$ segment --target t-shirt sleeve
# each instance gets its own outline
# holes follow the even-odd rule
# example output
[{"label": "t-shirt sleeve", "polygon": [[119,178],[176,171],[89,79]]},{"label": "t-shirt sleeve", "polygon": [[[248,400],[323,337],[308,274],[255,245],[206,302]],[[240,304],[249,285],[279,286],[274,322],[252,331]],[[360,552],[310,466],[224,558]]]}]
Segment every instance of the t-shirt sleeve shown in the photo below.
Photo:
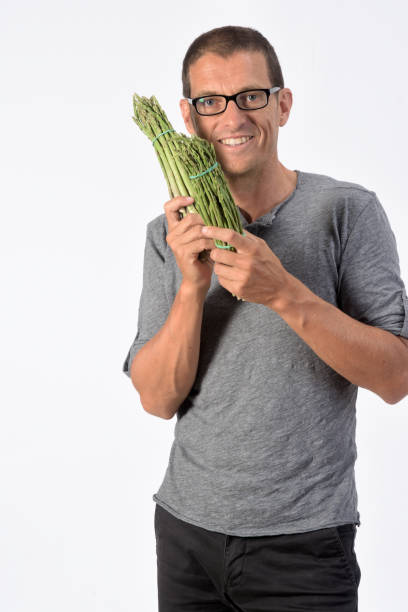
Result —
[{"label": "t-shirt sleeve", "polygon": [[165,262],[163,240],[159,239],[159,231],[153,229],[153,221],[147,224],[144,254],[143,271],[143,282],[138,311],[137,333],[130,347],[121,370],[129,377],[133,359],[137,353],[160,329],[166,321],[170,308],[165,289],[164,274],[164,268]]},{"label": "t-shirt sleeve", "polygon": [[374,192],[373,196],[359,214],[350,232],[343,251],[339,267],[338,288],[338,307],[352,317],[366,324],[381,328],[394,334],[408,337],[408,300],[404,283],[401,277],[396,240],[385,211]]}]

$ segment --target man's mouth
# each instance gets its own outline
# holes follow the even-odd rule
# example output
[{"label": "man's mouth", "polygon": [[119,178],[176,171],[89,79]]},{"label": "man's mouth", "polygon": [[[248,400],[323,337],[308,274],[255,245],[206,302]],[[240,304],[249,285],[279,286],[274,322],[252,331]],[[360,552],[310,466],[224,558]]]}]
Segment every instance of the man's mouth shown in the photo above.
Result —
[{"label": "man's mouth", "polygon": [[221,139],[217,142],[219,142],[224,145],[226,145],[230,147],[238,147],[242,146],[247,142],[253,138],[253,136],[241,136],[243,137],[233,138],[227,138]]}]

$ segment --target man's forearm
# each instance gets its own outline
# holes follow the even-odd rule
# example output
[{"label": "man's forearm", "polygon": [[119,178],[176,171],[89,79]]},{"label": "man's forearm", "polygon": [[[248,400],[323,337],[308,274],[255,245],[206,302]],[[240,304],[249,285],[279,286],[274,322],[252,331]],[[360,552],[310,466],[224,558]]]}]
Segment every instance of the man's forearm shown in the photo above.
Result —
[{"label": "man's forearm", "polygon": [[284,294],[270,303],[269,307],[279,314],[286,322],[312,349],[326,364],[352,383],[375,392],[386,402],[392,404],[402,400],[405,387],[403,383],[408,371],[408,351],[405,345],[392,333],[358,321],[315,294],[297,278],[288,273],[288,286]]},{"label": "man's forearm", "polygon": [[143,408],[150,413],[167,419],[172,418],[179,406],[188,394],[195,380],[198,364],[203,311],[205,293],[197,291],[193,288],[182,283],[177,294],[165,323],[155,336],[144,345],[136,355],[132,363],[130,375],[134,386],[138,390]]}]

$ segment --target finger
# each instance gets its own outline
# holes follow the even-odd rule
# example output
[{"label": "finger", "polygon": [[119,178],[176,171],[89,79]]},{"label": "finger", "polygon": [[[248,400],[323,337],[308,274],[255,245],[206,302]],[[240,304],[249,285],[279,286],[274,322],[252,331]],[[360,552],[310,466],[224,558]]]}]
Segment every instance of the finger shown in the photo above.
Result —
[{"label": "finger", "polygon": [[237,282],[241,278],[237,274],[235,270],[231,267],[219,264],[219,262],[215,262],[213,268],[214,272],[217,276],[219,280],[233,282]]},{"label": "finger", "polygon": [[253,234],[250,232],[245,228],[245,230],[241,230],[244,232],[240,235],[247,237],[249,239],[257,240],[258,238],[259,237],[254,234]]},{"label": "finger", "polygon": [[197,212],[194,213],[190,213],[184,216],[177,224],[172,231],[175,236],[180,235],[188,231],[192,228],[195,228],[195,236],[198,237],[205,238],[200,229],[205,225],[201,215]]},{"label": "finger", "polygon": [[240,256],[238,253],[230,251],[217,248],[212,248],[210,255],[211,258],[214,262],[228,266],[237,266],[240,258]]},{"label": "finger", "polygon": [[172,233],[172,239],[174,246],[185,246],[193,242],[195,243],[194,248],[200,250],[207,250],[210,252],[214,247],[214,240],[204,237],[201,231],[203,223],[197,222],[193,223],[187,220],[187,217],[198,217],[197,214],[190,213],[183,219],[179,223]]},{"label": "finger", "polygon": [[204,226],[202,229],[203,234],[205,237],[209,237],[223,241],[236,248],[237,252],[241,251],[245,251],[248,244],[248,238],[229,228],[222,228],[214,226]]},{"label": "finger", "polygon": [[171,199],[164,204],[164,208],[167,220],[169,233],[180,221],[179,209],[193,203],[195,199],[182,196],[178,196]]}]

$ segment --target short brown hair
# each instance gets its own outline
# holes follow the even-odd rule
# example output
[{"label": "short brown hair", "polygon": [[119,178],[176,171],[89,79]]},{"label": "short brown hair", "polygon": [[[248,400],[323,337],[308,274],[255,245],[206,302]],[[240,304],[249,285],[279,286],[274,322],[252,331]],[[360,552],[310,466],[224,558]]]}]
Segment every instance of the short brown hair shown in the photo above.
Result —
[{"label": "short brown hair", "polygon": [[204,33],[199,36],[192,42],[187,51],[183,61],[182,72],[182,80],[183,96],[188,98],[191,94],[189,71],[190,66],[203,55],[208,52],[214,53],[226,58],[239,50],[259,51],[263,54],[266,60],[269,75],[271,83],[271,87],[275,86],[284,87],[284,82],[280,64],[274,49],[267,39],[258,31],[252,28],[239,26],[233,26],[229,25],[213,29]]}]

